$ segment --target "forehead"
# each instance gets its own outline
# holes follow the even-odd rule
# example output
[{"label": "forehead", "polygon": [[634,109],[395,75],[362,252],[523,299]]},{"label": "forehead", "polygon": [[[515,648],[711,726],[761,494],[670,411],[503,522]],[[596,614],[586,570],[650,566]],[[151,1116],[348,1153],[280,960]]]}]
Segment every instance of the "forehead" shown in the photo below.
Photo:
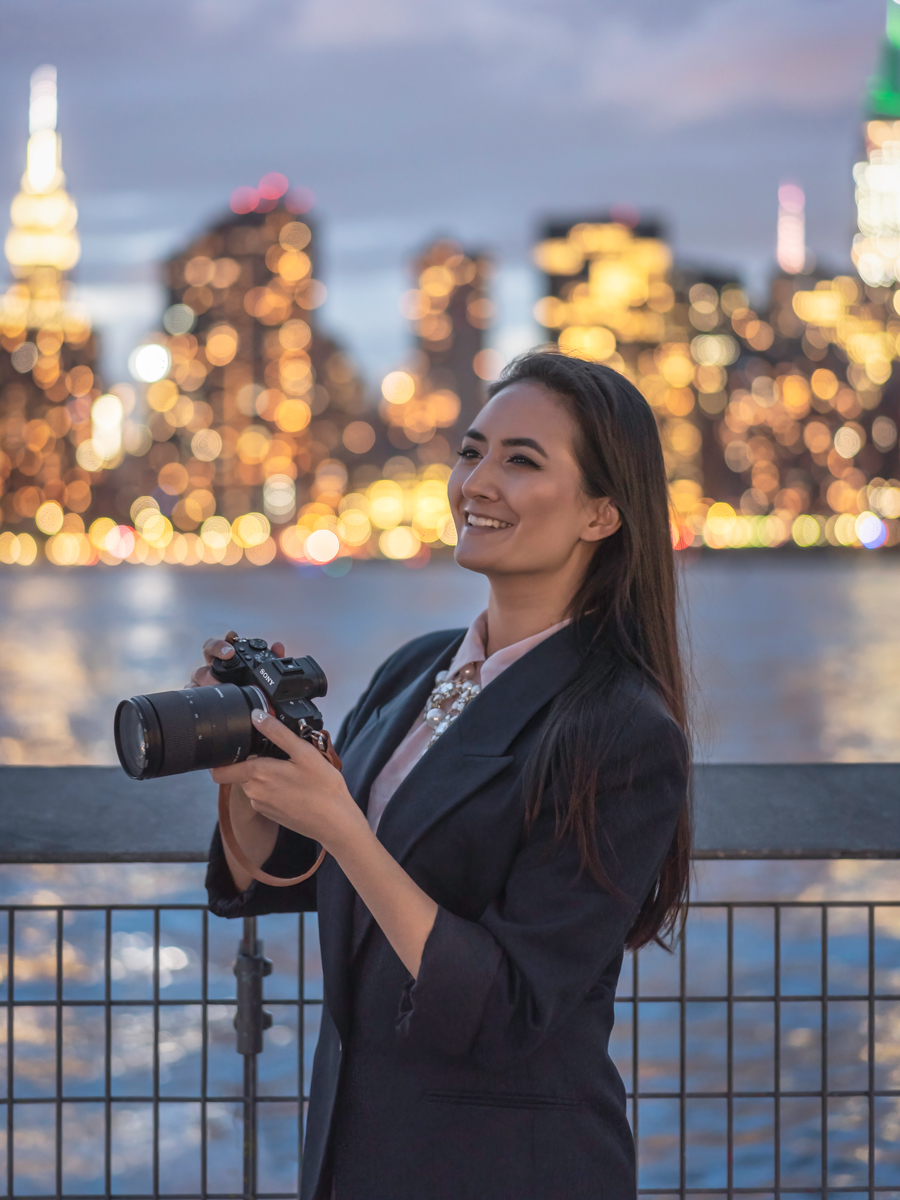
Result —
[{"label": "forehead", "polygon": [[517,382],[502,389],[482,409],[472,423],[472,428],[489,437],[533,437],[544,445],[561,444],[571,447],[575,432],[575,423],[562,399],[541,385],[530,382]]}]

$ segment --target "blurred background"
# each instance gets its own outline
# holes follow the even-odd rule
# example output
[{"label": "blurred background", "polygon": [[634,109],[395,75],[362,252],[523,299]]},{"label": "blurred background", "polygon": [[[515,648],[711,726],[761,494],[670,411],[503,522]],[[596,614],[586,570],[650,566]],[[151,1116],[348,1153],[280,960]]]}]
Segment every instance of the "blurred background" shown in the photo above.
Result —
[{"label": "blurred background", "polygon": [[722,761],[893,759],[897,754],[899,641],[894,616],[900,530],[900,291],[900,4],[887,0],[643,4],[361,4],[250,0],[118,4],[8,3],[0,78],[0,191],[10,202],[0,309],[0,634],[7,649],[38,640],[39,662],[8,652],[1,667],[0,762],[114,762],[109,719],[119,695],[181,685],[204,637],[232,626],[317,653],[333,681],[327,717],[337,723],[379,661],[412,632],[468,622],[484,600],[483,582],[455,569],[446,483],[460,436],[508,359],[541,343],[605,362],[637,383],[658,417],[670,480],[672,522],[698,687],[697,754]]},{"label": "blurred background", "polygon": [[[456,568],[445,487],[459,438],[509,358],[543,343],[607,363],[633,380],[655,410],[666,456],[685,636],[695,678],[695,749],[699,760],[727,762],[896,762],[900,748],[900,456],[900,3],[890,0],[472,0],[129,0],[3,0],[0,43],[0,207],[8,208],[0,290],[0,765],[115,764],[111,718],[121,697],[183,686],[206,638],[233,629],[315,655],[330,676],[324,716],[333,730],[381,661],[408,638],[435,628],[467,625],[485,603],[485,582]],[[0,866],[0,901],[28,905],[202,902],[203,865]],[[697,894],[703,899],[897,900],[896,867],[888,862],[700,863]],[[124,1096],[146,1091],[147,1064],[161,1060],[163,1088],[179,1088],[202,1054],[199,1028],[175,1007],[156,1033],[149,1008],[122,1027],[111,1072]],[[122,995],[146,996],[159,934],[136,912],[119,915],[106,952]],[[19,1010],[16,1068],[36,1095],[56,1078],[51,1009]],[[42,1004],[57,985],[49,914],[24,915],[16,968]],[[18,1194],[50,1194],[51,1124],[39,1127],[37,1104],[17,1119]],[[189,996],[200,946],[196,914],[180,914],[159,952],[163,996]],[[116,1140],[118,1190],[147,1192],[148,1108],[128,1102]],[[290,1044],[310,1057],[316,1034],[277,1005],[264,1072],[278,1093]],[[181,1190],[200,1126],[170,1104],[163,1126],[164,1163]],[[228,1003],[213,1009],[212,1073],[222,1094],[239,1095]],[[67,912],[66,971],[98,996],[100,951]],[[65,1066],[83,1090],[99,1084],[104,1052],[96,1030],[71,1035]],[[266,1178],[283,1187],[296,1171],[296,1120],[265,1134]],[[208,1116],[222,1177],[233,1191],[239,1143],[237,1114],[221,1104]],[[275,995],[297,963],[297,925],[266,918]],[[214,991],[230,989],[234,929],[213,921]],[[723,1190],[716,1137],[690,1160],[696,1182]],[[864,1116],[844,1126],[840,1184],[850,1191]],[[797,1169],[816,1169],[817,1117],[789,1146]],[[864,938],[855,927],[831,959],[865,976]],[[65,1168],[100,1195],[102,1148]],[[722,947],[695,916],[693,951],[712,971]],[[645,1124],[644,1168],[674,1127],[667,1114]],[[740,943],[757,969],[769,950],[772,930],[759,927]],[[307,989],[320,998],[314,924],[307,922]],[[102,1136],[101,1118],[68,1138],[77,1149]],[[898,1039],[885,1022],[877,1049],[886,1063]],[[839,1051],[856,1070],[868,1052],[850,1041]],[[739,1062],[756,1060],[761,1035],[745,1036]],[[765,1129],[738,1148],[751,1168]],[[804,934],[785,961],[814,950],[816,934]],[[676,1042],[649,1042],[658,1067]],[[813,1017],[791,1046],[815,1045]],[[898,927],[893,915],[885,933],[895,963]],[[140,829],[140,785],[128,818]]]}]

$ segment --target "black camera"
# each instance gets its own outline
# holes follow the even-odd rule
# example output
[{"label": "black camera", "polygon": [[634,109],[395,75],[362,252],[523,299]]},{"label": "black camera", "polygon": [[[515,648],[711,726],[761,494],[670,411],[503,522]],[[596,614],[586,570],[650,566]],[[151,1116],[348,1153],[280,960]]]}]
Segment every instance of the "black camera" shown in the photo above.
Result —
[{"label": "black camera", "polygon": [[220,684],[139,696],[120,702],[115,715],[115,743],[120,763],[130,777],[141,780],[230,765],[246,760],[251,755],[288,758],[282,750],[260,734],[250,718],[254,709],[266,710],[297,734],[323,729],[322,715],[311,699],[326,695],[327,679],[313,658],[277,657],[263,639],[236,639],[231,659],[214,659],[210,669]]}]

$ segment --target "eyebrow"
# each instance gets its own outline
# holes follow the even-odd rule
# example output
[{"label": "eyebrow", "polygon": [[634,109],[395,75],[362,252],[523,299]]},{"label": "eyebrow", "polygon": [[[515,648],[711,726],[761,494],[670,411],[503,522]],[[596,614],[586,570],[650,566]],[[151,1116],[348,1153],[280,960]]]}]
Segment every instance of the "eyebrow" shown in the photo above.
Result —
[{"label": "eyebrow", "polygon": [[[525,447],[533,449],[545,458],[549,457],[546,451],[534,439],[526,437],[519,437],[515,438],[506,438],[501,440],[501,445],[508,447]],[[487,442],[486,436],[478,430],[470,429],[464,435],[464,437],[483,443]]]}]

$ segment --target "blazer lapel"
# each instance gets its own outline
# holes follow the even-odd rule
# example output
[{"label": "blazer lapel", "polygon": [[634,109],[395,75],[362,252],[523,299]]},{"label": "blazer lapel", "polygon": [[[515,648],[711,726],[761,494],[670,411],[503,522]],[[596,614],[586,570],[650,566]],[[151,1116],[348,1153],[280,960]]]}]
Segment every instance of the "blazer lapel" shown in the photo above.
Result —
[{"label": "blazer lapel", "polygon": [[[515,760],[508,752],[511,743],[528,722],[573,679],[582,661],[571,625],[546,640],[509,667],[467,706],[461,715],[417,763],[390,800],[379,823],[378,837],[396,860],[402,863],[425,833]],[[353,932],[353,951],[359,948],[373,921],[367,909]]]},{"label": "blazer lapel", "polygon": [[[428,668],[390,701],[374,713],[366,724],[344,749],[343,772],[348,789],[361,809],[366,812],[371,785],[400,743],[421,711],[434,684],[435,674],[449,665],[461,641],[460,637],[455,639]],[[325,858],[317,877],[317,901],[324,986],[331,1014],[342,1036],[347,1037],[349,1016],[348,976],[353,925],[353,911],[356,894],[340,867],[330,855]]]}]

